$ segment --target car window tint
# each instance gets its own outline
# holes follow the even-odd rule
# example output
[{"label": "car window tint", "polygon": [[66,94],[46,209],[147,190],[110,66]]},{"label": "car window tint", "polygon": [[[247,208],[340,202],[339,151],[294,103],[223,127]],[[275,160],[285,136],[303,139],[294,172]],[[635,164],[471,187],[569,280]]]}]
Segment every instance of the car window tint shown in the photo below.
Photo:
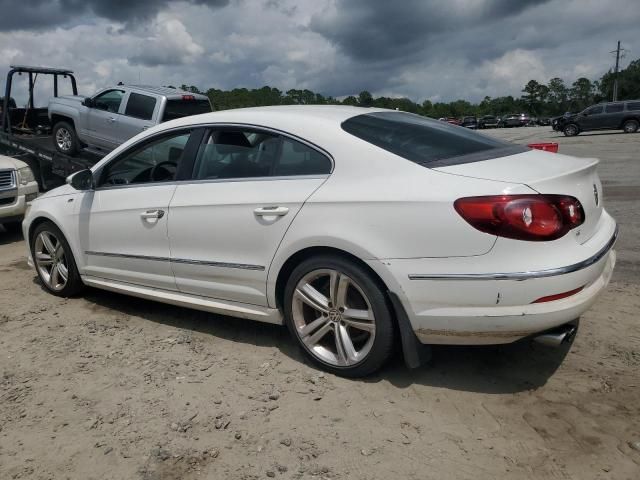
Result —
[{"label": "car window tint", "polygon": [[103,93],[94,98],[94,107],[97,109],[104,110],[113,113],[117,113],[119,110],[121,102],[125,92],[121,90],[110,90]]},{"label": "car window tint", "polygon": [[640,110],[640,102],[628,102],[627,105],[627,110],[631,110],[635,111]]},{"label": "car window tint", "polygon": [[601,106],[595,106],[588,109],[587,109],[585,113],[588,115],[601,114],[603,111],[603,107]]},{"label": "car window tint", "polygon": [[280,142],[279,136],[265,133],[241,130],[224,129],[211,132],[208,138],[199,151],[194,167],[193,178],[198,180],[261,177],[269,176],[275,162]]},{"label": "car window tint", "polygon": [[[363,140],[418,164],[429,167],[469,162],[489,158],[500,149],[508,149],[512,153],[526,151],[517,146],[462,128],[417,115],[401,112],[374,112],[353,117],[341,123],[343,130]],[[458,160],[454,162],[448,160],[453,158],[482,153],[484,154]]]},{"label": "car window tint", "polygon": [[273,174],[277,176],[307,175],[330,174],[332,165],[330,159],[316,150],[300,142],[284,137],[283,136],[281,153],[276,164]]},{"label": "car window tint", "polygon": [[615,113],[622,112],[623,110],[623,104],[619,103],[621,104],[610,104],[605,107],[605,112],[608,113]]},{"label": "car window tint", "polygon": [[212,111],[211,106],[208,100],[195,100],[197,99],[187,100],[169,99],[166,103],[165,109],[162,121],[167,121],[188,116],[211,112]]},{"label": "car window tint", "polygon": [[190,132],[182,132],[169,136],[164,136],[133,151],[128,152],[107,165],[102,176],[101,185],[117,185],[140,184],[155,182],[163,182],[175,180],[179,162],[182,158],[186,144],[190,136]]},{"label": "car window tint", "polygon": [[130,93],[125,111],[125,115],[144,120],[152,120],[153,114],[156,104],[156,99],[157,98],[132,92]]}]

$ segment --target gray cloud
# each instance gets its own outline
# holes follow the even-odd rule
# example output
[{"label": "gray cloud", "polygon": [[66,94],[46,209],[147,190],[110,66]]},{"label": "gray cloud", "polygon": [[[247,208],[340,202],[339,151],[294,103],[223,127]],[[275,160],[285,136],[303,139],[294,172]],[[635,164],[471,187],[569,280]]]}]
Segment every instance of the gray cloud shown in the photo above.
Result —
[{"label": "gray cloud", "polygon": [[[18,2],[14,0],[0,0],[0,9],[3,13],[0,17],[0,31],[7,31],[27,29],[38,29],[74,25],[86,21],[90,21],[90,15],[131,25],[152,18],[159,12],[167,8],[172,0],[150,0],[146,1],[126,0],[22,0]],[[215,8],[223,7],[229,5],[229,0],[182,0],[183,2],[198,5],[204,5]]]},{"label": "gray cloud", "polygon": [[596,79],[612,65],[611,51],[619,38],[630,52],[623,63],[640,56],[640,40],[636,34],[640,19],[640,4],[635,0],[617,0],[615,9],[600,0],[497,1],[477,0],[383,2],[379,0],[255,0],[193,1],[111,2],[104,0],[26,0],[7,8],[8,0],[0,0],[0,11],[11,11],[14,18],[0,17],[0,76],[10,63],[31,63],[74,68],[84,92],[118,81],[178,85],[184,83],[205,88],[261,87],[266,84],[284,90],[303,87],[331,96],[351,95],[366,89],[377,95],[406,96],[414,100],[481,99],[485,96],[520,95],[523,85],[532,78],[545,82],[557,75],[571,82],[581,75]]}]

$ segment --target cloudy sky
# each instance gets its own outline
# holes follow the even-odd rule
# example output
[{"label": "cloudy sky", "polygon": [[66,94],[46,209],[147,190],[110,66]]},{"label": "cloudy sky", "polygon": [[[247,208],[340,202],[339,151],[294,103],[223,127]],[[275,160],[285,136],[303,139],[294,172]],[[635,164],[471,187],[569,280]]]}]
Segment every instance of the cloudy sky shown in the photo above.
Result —
[{"label": "cloudy sky", "polygon": [[68,67],[75,71],[83,94],[113,83],[192,84],[202,88],[221,88],[273,86],[281,89],[304,88],[338,97],[369,90],[375,95],[406,96],[414,100],[446,101],[461,98],[477,101],[486,96],[519,95],[523,85],[532,77],[544,83],[554,76],[564,77],[569,83],[579,76],[597,78],[611,67],[616,40],[621,40],[629,52],[622,65],[640,56],[640,4],[639,0],[189,0],[183,1],[161,0],[0,0],[0,74],[3,78],[10,63]]}]

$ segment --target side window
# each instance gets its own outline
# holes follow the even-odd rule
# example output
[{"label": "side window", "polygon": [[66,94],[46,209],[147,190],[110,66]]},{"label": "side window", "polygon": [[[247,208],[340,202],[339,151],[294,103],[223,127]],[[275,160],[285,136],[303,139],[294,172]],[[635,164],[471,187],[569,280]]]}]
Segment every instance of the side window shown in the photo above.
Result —
[{"label": "side window", "polygon": [[270,134],[246,130],[237,130],[225,129],[210,132],[209,136],[200,149],[194,167],[193,178],[198,180],[211,179],[223,179],[261,177],[269,176],[276,158],[279,146],[279,136]]},{"label": "side window", "polygon": [[119,109],[123,97],[125,92],[121,90],[109,90],[101,94],[93,99],[95,108],[113,113],[117,113]]},{"label": "side window", "polygon": [[153,114],[156,104],[156,98],[151,96],[131,92],[129,96],[124,115],[144,120],[152,120]]},{"label": "side window", "polygon": [[588,115],[601,114],[603,111],[603,107],[601,106],[595,106],[588,109],[587,109],[585,113]]},{"label": "side window", "polygon": [[621,104],[610,104],[605,107],[605,112],[608,113],[618,113],[623,111],[623,104],[619,103]]},{"label": "side window", "polygon": [[164,135],[160,138],[147,143],[135,150],[127,152],[122,156],[109,163],[105,168],[101,176],[100,186],[139,184],[154,182],[166,182],[175,180],[179,162],[181,161],[185,147],[190,136],[190,132],[183,132],[169,136]]},{"label": "side window", "polygon": [[627,110],[632,111],[640,111],[640,102],[631,102],[627,103]]},{"label": "side window", "polygon": [[281,153],[272,175],[277,176],[308,175],[329,174],[331,171],[331,162],[329,158],[304,144],[288,138],[283,137]]}]

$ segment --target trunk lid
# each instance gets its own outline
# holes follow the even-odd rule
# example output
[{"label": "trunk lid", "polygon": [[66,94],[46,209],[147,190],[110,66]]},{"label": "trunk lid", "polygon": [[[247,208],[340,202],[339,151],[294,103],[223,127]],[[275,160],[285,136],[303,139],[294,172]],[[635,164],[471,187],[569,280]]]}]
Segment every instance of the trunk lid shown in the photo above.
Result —
[{"label": "trunk lid", "polygon": [[514,155],[470,163],[435,168],[435,170],[463,176],[521,184],[526,185],[540,194],[556,194],[573,196],[581,202],[585,215],[585,222],[574,231],[580,244],[584,243],[595,233],[603,208],[602,185],[596,170],[598,160],[591,158],[581,158],[535,150]]}]

